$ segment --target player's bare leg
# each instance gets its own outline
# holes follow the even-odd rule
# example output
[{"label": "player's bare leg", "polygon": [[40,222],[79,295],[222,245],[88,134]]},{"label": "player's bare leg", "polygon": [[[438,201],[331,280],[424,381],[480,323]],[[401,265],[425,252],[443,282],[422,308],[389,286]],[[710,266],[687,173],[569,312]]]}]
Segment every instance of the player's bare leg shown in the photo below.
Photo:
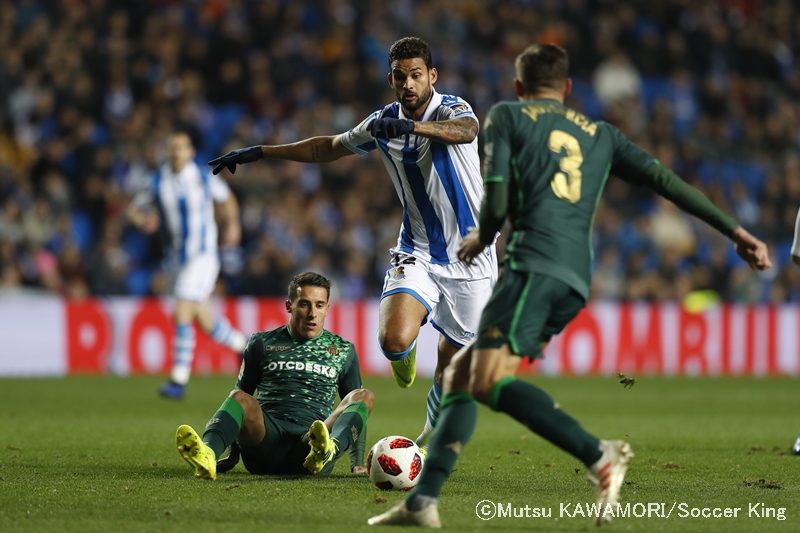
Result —
[{"label": "player's bare leg", "polygon": [[[253,396],[237,389],[232,391],[229,396],[227,402],[231,400],[239,404],[243,410],[242,422],[236,438],[240,443],[246,446],[254,446],[260,444],[266,436],[266,428],[264,422],[263,412],[259,403]],[[213,431],[211,423],[206,428],[206,434]]]},{"label": "player's bare leg", "polygon": [[403,388],[408,388],[413,384],[416,373],[416,341],[421,326],[428,313],[426,307],[415,297],[407,293],[396,293],[382,299],[380,304],[378,340],[384,354],[391,362],[393,376],[398,385]]},{"label": "player's bare leg", "polygon": [[366,422],[374,402],[374,395],[370,390],[362,388],[352,391],[344,397],[336,408],[325,421],[315,421],[309,429],[308,436],[310,450],[303,466],[312,473],[320,473],[328,463],[334,462],[346,451],[351,450],[351,472],[359,474],[367,473],[363,462],[366,439]]}]

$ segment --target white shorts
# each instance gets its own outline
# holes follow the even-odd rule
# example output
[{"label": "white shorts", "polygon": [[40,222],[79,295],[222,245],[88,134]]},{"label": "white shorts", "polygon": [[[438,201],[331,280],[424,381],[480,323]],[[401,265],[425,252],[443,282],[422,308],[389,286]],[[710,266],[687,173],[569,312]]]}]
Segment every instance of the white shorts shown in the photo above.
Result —
[{"label": "white shorts", "polygon": [[178,265],[177,262],[171,265],[171,270],[173,282],[173,294],[178,299],[201,302],[208,300],[215,286],[220,269],[219,259],[216,254],[205,254],[193,258],[183,265]]},{"label": "white shorts", "polygon": [[462,262],[440,265],[432,264],[413,255],[390,250],[392,267],[386,272],[381,299],[397,293],[406,293],[415,297],[428,311],[427,318],[432,324],[451,344],[460,347],[468,343],[476,336],[482,311],[490,296],[498,275],[495,247],[491,246],[476,258],[476,265],[468,266]]}]

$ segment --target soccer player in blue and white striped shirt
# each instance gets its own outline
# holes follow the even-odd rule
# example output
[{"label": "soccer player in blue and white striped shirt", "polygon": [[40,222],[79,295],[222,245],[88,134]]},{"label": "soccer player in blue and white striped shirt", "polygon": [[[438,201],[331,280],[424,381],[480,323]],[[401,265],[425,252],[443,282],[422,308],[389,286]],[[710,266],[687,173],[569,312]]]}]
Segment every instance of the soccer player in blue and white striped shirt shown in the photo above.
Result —
[{"label": "soccer player in blue and white striped shirt", "polygon": [[222,245],[235,245],[239,243],[241,232],[238,215],[238,203],[225,182],[218,177],[202,172],[193,159],[195,154],[190,135],[186,132],[174,132],[168,140],[169,160],[155,174],[149,187],[137,194],[127,212],[128,217],[135,226],[146,233],[155,233],[163,219],[171,239],[169,269],[174,285],[174,319],[175,325],[174,358],[170,381],[159,390],[163,396],[175,399],[181,398],[190,377],[195,345],[195,338],[192,322],[196,320],[200,327],[216,341],[239,353],[245,348],[247,338],[233,327],[224,316],[214,316],[209,301],[220,270],[218,254],[218,229],[215,220],[215,206],[219,210],[223,223]]},{"label": "soccer player in blue and white striped shirt", "polygon": [[232,151],[210,162],[216,174],[227,167],[232,173],[237,165],[264,158],[293,160],[303,162],[329,162],[351,154],[365,154],[377,148],[403,206],[403,220],[396,246],[390,250],[391,267],[387,272],[381,297],[378,339],[383,352],[392,363],[393,374],[400,387],[408,387],[414,382],[416,340],[421,325],[428,319],[440,333],[435,383],[429,392],[427,422],[418,442],[423,445],[437,419],[441,392],[442,372],[455,352],[475,337],[481,312],[489,296],[497,275],[497,262],[494,246],[489,246],[471,266],[458,261],[457,252],[461,240],[477,222],[483,189],[477,145],[478,121],[469,104],[459,97],[440,94],[433,88],[438,76],[427,42],[415,37],[405,37],[390,47],[388,81],[395,93],[396,101],[373,113],[352,129],[339,135],[313,137],[289,145],[257,146]]}]

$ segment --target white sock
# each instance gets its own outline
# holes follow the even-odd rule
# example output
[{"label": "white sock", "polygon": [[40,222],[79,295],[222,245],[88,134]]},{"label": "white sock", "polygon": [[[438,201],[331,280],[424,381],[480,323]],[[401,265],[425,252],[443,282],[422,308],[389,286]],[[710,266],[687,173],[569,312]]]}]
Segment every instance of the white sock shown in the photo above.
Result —
[{"label": "white sock", "polygon": [[191,373],[191,364],[177,364],[173,366],[171,373],[171,381],[172,381],[181,385],[185,385],[188,383]]}]

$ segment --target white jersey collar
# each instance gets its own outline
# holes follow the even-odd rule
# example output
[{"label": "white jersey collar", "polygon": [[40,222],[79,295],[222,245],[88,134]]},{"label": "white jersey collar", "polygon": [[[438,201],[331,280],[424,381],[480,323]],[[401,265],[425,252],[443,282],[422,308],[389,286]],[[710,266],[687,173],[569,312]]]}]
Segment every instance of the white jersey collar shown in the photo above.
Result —
[{"label": "white jersey collar", "polygon": [[[442,100],[442,95],[433,88],[433,92],[432,96],[422,117],[419,121],[426,121],[430,120],[433,115],[438,108],[441,104]],[[405,116],[402,105],[400,105],[399,110],[399,118],[410,119],[410,117]]]}]

